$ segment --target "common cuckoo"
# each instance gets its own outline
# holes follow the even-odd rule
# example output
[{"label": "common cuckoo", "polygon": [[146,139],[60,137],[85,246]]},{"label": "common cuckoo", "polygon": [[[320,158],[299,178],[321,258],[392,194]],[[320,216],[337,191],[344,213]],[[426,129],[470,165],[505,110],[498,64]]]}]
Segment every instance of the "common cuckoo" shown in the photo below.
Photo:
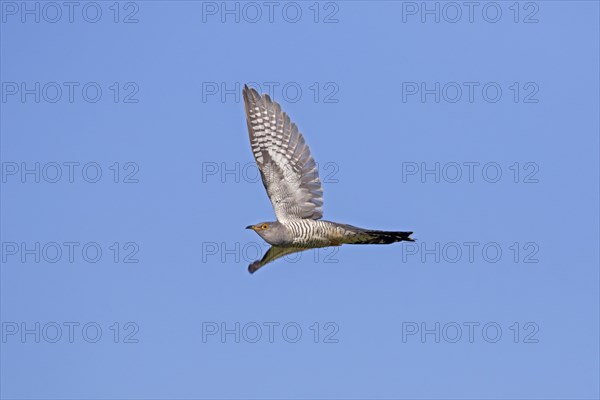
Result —
[{"label": "common cuckoo", "polygon": [[414,241],[410,236],[413,232],[385,231],[364,229],[349,225],[322,220],[323,212],[323,194],[316,164],[302,135],[286,113],[282,111],[281,106],[266,94],[261,95],[255,90],[245,85],[243,94],[247,123],[252,151],[261,174],[262,180],[272,204],[277,220],[273,222],[263,222],[248,226],[272,246],[261,259],[249,265],[248,272],[253,273],[264,265],[288,254],[310,249],[348,244],[387,244],[403,241]]}]

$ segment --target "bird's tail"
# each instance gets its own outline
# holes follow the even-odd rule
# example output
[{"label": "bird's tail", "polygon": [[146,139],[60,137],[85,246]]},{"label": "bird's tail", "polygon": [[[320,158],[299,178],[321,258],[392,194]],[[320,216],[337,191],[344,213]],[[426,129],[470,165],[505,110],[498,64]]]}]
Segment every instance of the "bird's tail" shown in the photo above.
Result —
[{"label": "bird's tail", "polygon": [[363,230],[360,235],[357,235],[357,241],[352,241],[352,244],[387,244],[404,241],[408,241],[415,242],[410,236],[413,232],[384,231],[375,230]]}]

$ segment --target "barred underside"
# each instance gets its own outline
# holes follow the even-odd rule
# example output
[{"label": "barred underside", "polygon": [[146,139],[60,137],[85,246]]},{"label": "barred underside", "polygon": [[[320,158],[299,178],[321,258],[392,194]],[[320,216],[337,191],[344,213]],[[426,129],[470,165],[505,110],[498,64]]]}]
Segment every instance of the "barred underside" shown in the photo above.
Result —
[{"label": "barred underside", "polygon": [[284,224],[293,239],[290,245],[296,247],[305,247],[303,248],[334,246],[344,244],[388,244],[401,241],[414,241],[410,237],[411,232],[381,231],[364,229],[345,224],[340,224],[328,221],[297,220],[299,221],[290,221]]},{"label": "barred underside", "polygon": [[250,273],[254,273],[265,265],[289,254],[300,252],[312,248],[334,246],[338,246],[344,244],[386,244],[403,241],[414,241],[410,236],[413,232],[403,232],[368,230],[349,225],[320,220],[305,220],[295,220],[289,221],[283,225],[288,232],[287,236],[291,238],[290,242],[275,246],[272,246],[262,258],[250,264],[248,269]]}]

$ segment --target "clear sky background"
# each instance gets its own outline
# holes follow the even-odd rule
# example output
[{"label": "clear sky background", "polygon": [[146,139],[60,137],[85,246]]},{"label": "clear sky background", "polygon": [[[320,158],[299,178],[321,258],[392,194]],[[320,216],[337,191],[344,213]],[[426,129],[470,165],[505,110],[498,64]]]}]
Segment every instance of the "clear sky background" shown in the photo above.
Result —
[{"label": "clear sky background", "polygon": [[[424,13],[422,2],[363,1],[279,4],[163,1],[75,3],[71,20],[69,6],[2,1],[1,42],[1,322],[1,397],[18,399],[145,398],[599,398],[599,7],[596,1],[480,2],[471,10],[461,3],[426,3],[439,15]],[[268,248],[246,225],[275,219],[263,187],[256,179],[241,100],[241,87],[255,81],[263,92],[269,90],[299,126],[320,166],[326,219],[369,228],[414,231],[417,243],[326,249],[273,263],[250,276],[246,266]]]}]

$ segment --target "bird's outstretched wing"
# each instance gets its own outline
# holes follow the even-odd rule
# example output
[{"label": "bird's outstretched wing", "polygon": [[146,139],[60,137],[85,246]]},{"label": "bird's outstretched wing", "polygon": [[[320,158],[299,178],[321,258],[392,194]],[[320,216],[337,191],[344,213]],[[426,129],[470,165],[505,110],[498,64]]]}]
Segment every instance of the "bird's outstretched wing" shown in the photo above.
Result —
[{"label": "bird's outstretched wing", "polygon": [[271,100],[267,94],[260,96],[256,90],[244,86],[243,93],[247,122],[252,150],[268,195],[271,201],[278,221],[282,222],[298,219],[320,219],[323,215],[323,194],[316,164],[302,135],[286,113],[282,111],[279,104]]},{"label": "bird's outstretched wing", "polygon": [[271,246],[265,254],[261,260],[254,261],[253,263],[248,266],[248,271],[252,274],[257,270],[267,264],[277,259],[290,254],[306,250],[308,250],[305,248],[285,247]]}]

